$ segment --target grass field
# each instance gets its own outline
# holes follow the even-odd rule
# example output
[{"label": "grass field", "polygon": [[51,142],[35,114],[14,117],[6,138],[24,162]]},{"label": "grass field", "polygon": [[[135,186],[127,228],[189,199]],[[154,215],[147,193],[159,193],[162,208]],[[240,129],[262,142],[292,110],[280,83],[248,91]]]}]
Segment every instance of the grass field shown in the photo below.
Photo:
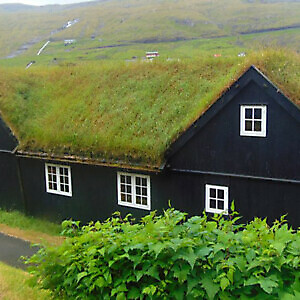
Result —
[{"label": "grass field", "polygon": [[[220,51],[224,55],[241,51],[247,51],[261,45],[284,45],[300,51],[300,30],[299,26],[300,2],[275,1],[256,1],[228,0],[224,6],[222,0],[157,1],[133,0],[121,1],[111,0],[102,2],[98,1],[86,4],[63,6],[48,6],[40,8],[19,8],[15,5],[9,8],[0,5],[0,57],[4,58],[8,55],[12,54],[23,45],[27,45],[29,49],[13,59],[0,61],[1,66],[18,65],[25,66],[30,60],[34,60],[39,64],[53,64],[63,61],[97,60],[110,59],[129,59],[133,56],[143,57],[146,51],[158,49],[163,57],[182,58],[195,56],[199,51],[214,52]],[[36,55],[37,51],[48,40],[52,41],[39,58]],[[78,19],[79,22],[68,28],[61,30],[62,26],[69,20]],[[260,33],[256,31],[289,27],[299,28]],[[76,44],[65,47],[63,43],[64,39],[77,39]],[[118,47],[108,48],[100,48],[111,45],[123,45]]]},{"label": "grass field", "polygon": [[45,243],[49,244],[56,245],[61,243],[62,239],[59,235],[61,231],[61,226],[57,224],[44,220],[24,215],[23,213],[16,211],[7,211],[0,209],[0,231],[7,234],[20,238],[27,240],[33,243]]},{"label": "grass field", "polygon": [[41,290],[36,287],[31,287],[28,282],[30,275],[26,272],[6,265],[0,262],[0,300],[45,300],[51,299],[51,295],[44,290]]}]

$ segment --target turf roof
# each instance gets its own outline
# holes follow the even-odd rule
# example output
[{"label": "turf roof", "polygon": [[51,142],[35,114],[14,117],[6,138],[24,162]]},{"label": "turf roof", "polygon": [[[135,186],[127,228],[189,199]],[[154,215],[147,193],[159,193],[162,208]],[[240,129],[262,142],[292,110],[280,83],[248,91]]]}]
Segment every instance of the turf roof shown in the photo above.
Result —
[{"label": "turf roof", "polygon": [[18,150],[60,155],[72,155],[110,162],[136,163],[148,167],[158,167],[163,161],[165,152],[173,141],[194,121],[252,64],[256,66],[292,100],[296,105],[300,106],[300,55],[293,52],[270,50],[250,55],[245,58],[229,57],[201,57],[185,61],[156,61],[152,63],[141,62],[129,63],[118,63],[106,62],[44,68],[34,68],[27,70],[12,69],[0,70],[0,107],[2,115],[20,142]]}]

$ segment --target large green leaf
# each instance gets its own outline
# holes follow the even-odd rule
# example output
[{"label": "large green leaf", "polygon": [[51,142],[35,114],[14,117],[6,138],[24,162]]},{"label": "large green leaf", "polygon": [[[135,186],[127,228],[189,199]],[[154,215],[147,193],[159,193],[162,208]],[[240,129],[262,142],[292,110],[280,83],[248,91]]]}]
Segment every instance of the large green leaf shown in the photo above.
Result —
[{"label": "large green leaf", "polygon": [[86,272],[82,272],[78,274],[77,277],[77,282],[78,282],[84,277],[88,275],[88,273]]},{"label": "large green leaf", "polygon": [[157,287],[153,285],[152,285],[145,287],[144,289],[143,287],[142,294],[150,295],[154,295],[157,289]]},{"label": "large green leaf", "polygon": [[204,287],[204,288],[207,294],[209,300],[215,299],[214,298],[216,294],[217,294],[220,289],[219,285],[213,282],[212,278],[210,276],[206,276],[201,279],[202,286]]},{"label": "large green leaf", "polygon": [[196,250],[196,255],[201,259],[203,259],[210,254],[213,250],[213,249],[214,248],[205,246],[203,247],[202,247]]},{"label": "large green leaf", "polygon": [[173,299],[180,300],[184,299],[185,292],[185,288],[184,285],[182,285],[177,288],[172,290],[170,294],[171,298]]},{"label": "large green leaf", "polygon": [[188,286],[187,291],[187,295],[189,295],[193,289],[193,288],[197,286],[200,282],[199,278],[195,277],[190,276],[192,277],[188,278],[187,283]]},{"label": "large green leaf", "polygon": [[127,295],[128,299],[138,299],[141,293],[139,289],[135,287],[132,287],[129,291]]},{"label": "large green leaf", "polygon": [[278,283],[270,278],[268,278],[260,277],[259,279],[259,283],[262,289],[269,294],[273,293],[272,292],[274,287],[275,288],[278,287]]},{"label": "large green leaf", "polygon": [[102,276],[96,279],[98,280],[95,281],[95,285],[99,287],[99,288],[103,288],[101,287],[106,286],[106,282],[104,278]]},{"label": "large green leaf", "polygon": [[230,285],[230,281],[225,277],[223,277],[220,282],[221,289],[224,291],[226,288],[227,287]]},{"label": "large green leaf", "polygon": [[174,277],[177,278],[180,283],[182,283],[187,280],[187,277],[191,270],[191,268],[189,264],[185,263],[181,265],[175,264],[172,269],[172,270],[174,273]]}]

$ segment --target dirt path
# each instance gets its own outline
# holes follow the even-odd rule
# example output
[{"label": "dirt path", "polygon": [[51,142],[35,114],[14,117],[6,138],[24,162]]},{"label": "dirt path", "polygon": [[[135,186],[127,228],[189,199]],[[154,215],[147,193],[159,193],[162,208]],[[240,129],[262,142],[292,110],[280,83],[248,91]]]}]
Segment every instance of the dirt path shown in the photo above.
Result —
[{"label": "dirt path", "polygon": [[30,243],[23,240],[0,233],[0,261],[17,268],[25,269],[26,265],[21,261],[20,260],[20,256],[32,256],[39,249],[36,247],[31,247]]},{"label": "dirt path", "polygon": [[0,223],[0,233],[27,241],[31,243],[38,244],[42,244],[48,246],[57,246],[61,245],[64,240],[64,237],[60,236],[54,236],[40,232],[35,231],[31,230],[25,230],[13,227],[3,224]]}]

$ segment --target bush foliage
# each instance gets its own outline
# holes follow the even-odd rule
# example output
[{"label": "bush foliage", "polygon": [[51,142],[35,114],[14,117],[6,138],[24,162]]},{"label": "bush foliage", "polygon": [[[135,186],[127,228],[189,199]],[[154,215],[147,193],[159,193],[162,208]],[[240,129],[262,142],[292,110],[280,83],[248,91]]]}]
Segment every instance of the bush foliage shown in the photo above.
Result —
[{"label": "bush foliage", "polygon": [[50,289],[58,298],[83,299],[251,299],[300,299],[300,231],[294,231],[284,223],[284,218],[269,227],[265,221],[257,218],[245,225],[235,223],[239,219],[234,212],[226,221],[222,216],[216,216],[209,221],[206,215],[186,218],[186,214],[170,208],[159,217],[153,212],[138,223],[133,223],[129,215],[123,220],[118,213],[103,223],[98,222],[80,227],[79,222],[67,221],[63,223],[64,231],[69,237],[59,248],[43,248],[28,261],[37,265],[30,269],[35,279],[42,284],[43,288]]}]

